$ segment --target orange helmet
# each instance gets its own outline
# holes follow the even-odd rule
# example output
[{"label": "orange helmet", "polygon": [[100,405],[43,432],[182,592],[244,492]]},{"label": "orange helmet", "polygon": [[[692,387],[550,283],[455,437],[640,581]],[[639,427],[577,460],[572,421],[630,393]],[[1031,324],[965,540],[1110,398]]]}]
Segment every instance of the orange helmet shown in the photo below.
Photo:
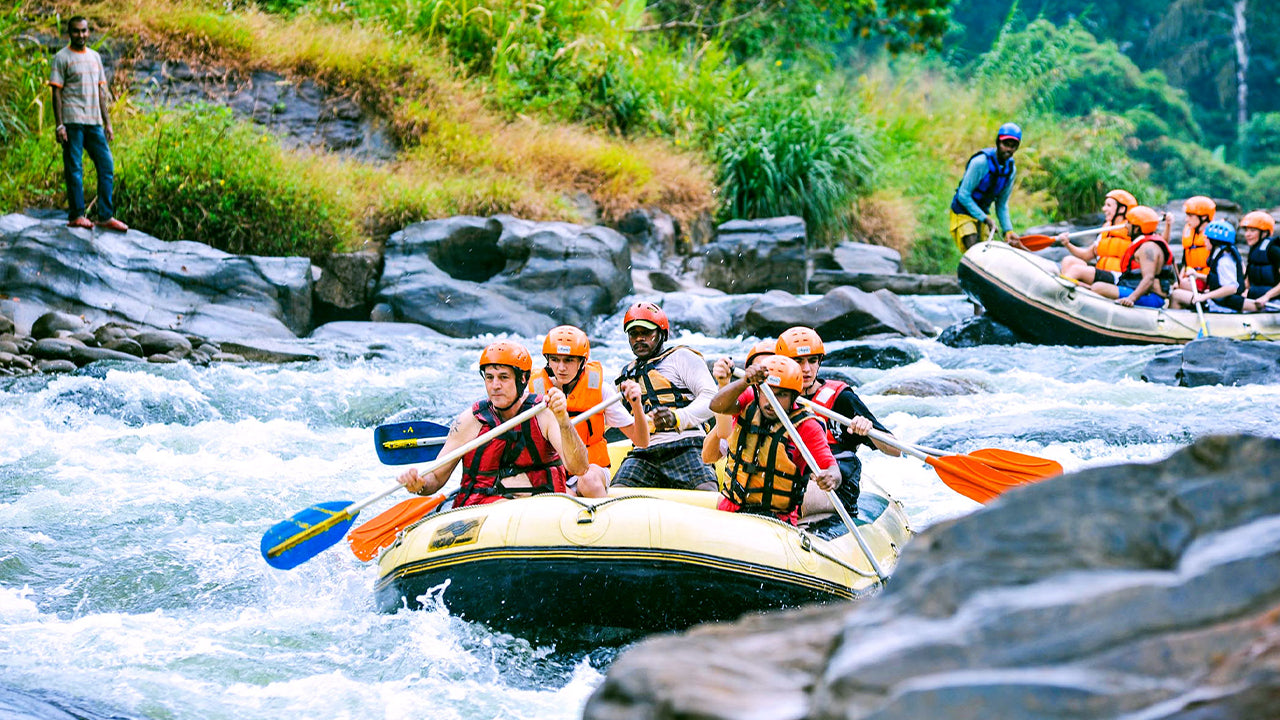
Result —
[{"label": "orange helmet", "polygon": [[1138,204],[1136,199],[1132,194],[1125,190],[1121,189],[1112,189],[1104,197],[1113,199],[1126,213],[1128,209],[1135,207]]},{"label": "orange helmet", "polygon": [[761,364],[767,371],[766,383],[779,389],[791,390],[798,394],[803,392],[803,380],[801,368],[795,360],[782,355],[775,355],[761,359]]},{"label": "orange helmet", "polygon": [[579,357],[589,359],[590,345],[588,337],[581,329],[568,325],[561,325],[549,331],[543,342],[542,349],[543,356],[556,355]]},{"label": "orange helmet", "polygon": [[669,332],[669,321],[664,311],[654,303],[642,301],[634,304],[628,309],[624,316],[624,332],[628,330],[633,323],[646,323],[654,329],[659,329]]},{"label": "orange helmet", "polygon": [[761,340],[754,345],[746,357],[745,364],[748,368],[755,359],[761,356],[776,355],[777,353],[775,340]]},{"label": "orange helmet", "polygon": [[1239,221],[1239,229],[1252,228],[1262,231],[1264,238],[1269,236],[1274,232],[1275,226],[1275,220],[1270,214],[1264,211],[1253,211],[1248,213]]},{"label": "orange helmet", "polygon": [[1130,225],[1137,226],[1143,235],[1153,234],[1157,232],[1160,220],[1160,216],[1156,211],[1149,207],[1139,205],[1129,210],[1127,214],[1127,220]]},{"label": "orange helmet", "polygon": [[527,374],[532,370],[532,359],[527,349],[516,343],[505,341],[499,341],[489,345],[482,351],[479,363],[481,370],[488,365],[505,365]]},{"label": "orange helmet", "polygon": [[1187,199],[1184,204],[1184,212],[1188,215],[1194,215],[1201,216],[1209,220],[1213,220],[1216,210],[1216,203],[1211,199],[1204,196],[1194,196]]},{"label": "orange helmet", "polygon": [[801,357],[825,354],[825,349],[822,339],[813,329],[802,326],[796,326],[784,331],[779,337],[776,343],[776,350],[778,354],[794,359]]}]

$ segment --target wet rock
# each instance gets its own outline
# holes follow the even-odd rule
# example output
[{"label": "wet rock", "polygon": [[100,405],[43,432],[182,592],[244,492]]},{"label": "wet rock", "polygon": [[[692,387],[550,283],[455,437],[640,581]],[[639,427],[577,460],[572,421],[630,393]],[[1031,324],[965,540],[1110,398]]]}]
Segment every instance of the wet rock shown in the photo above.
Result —
[{"label": "wet rock", "polygon": [[341,320],[355,321],[367,318],[369,305],[375,289],[381,269],[381,257],[371,250],[362,252],[329,255],[322,262],[320,276],[315,285],[315,303],[314,312],[316,325]]},{"label": "wet rock", "polygon": [[0,683],[0,716],[10,720],[130,720],[132,716],[127,716],[114,710],[103,707],[97,703],[40,690],[23,690]]},{"label": "wet rock", "polygon": [[1192,342],[1180,348],[1163,351],[1150,361],[1144,369],[1142,376],[1146,381],[1175,386],[1194,387],[1219,385],[1234,386],[1256,384],[1280,384],[1280,346],[1269,342],[1241,341],[1224,338],[1206,338]]},{"label": "wet rock", "polygon": [[826,267],[824,255],[829,253],[834,263],[834,268],[844,272],[888,275],[902,273],[901,255],[898,251],[888,247],[866,243],[843,241],[829,251],[824,249],[817,250],[812,253],[817,267]]},{"label": "wet rock", "polygon": [[61,374],[74,372],[79,368],[73,361],[65,359],[44,359],[36,361],[36,369],[40,372],[47,374]]},{"label": "wet rock", "polygon": [[158,353],[147,356],[147,362],[158,364],[172,364],[180,362],[180,359],[171,355],[164,353]]},{"label": "wet rock", "polygon": [[1197,719],[1270,717],[1280,694],[1280,498],[1280,440],[1244,437],[1207,437],[1158,464],[1094,468],[1012,491],[967,517],[934,525],[907,545],[895,576],[881,595],[858,605],[841,604],[758,617],[646,641],[623,653],[585,707],[584,720],[638,720],[676,718],[779,720],[821,719],[888,720],[944,717],[962,720],[1047,717],[1063,720],[1127,717]]},{"label": "wet rock", "polygon": [[659,299],[658,303],[666,313],[673,328],[699,332],[709,336],[720,337],[730,334],[755,299],[753,295],[728,295],[710,296],[699,294],[678,292],[666,294]]},{"label": "wet rock", "polygon": [[990,388],[978,381],[960,376],[940,376],[938,377],[923,377],[900,379],[881,385],[868,386],[868,391],[881,395],[897,395],[917,397],[938,397],[968,395],[990,392]]},{"label": "wet rock", "polygon": [[12,319],[2,315],[0,315],[0,335],[9,334],[15,332],[15,325]]},{"label": "wet rock", "polygon": [[218,352],[210,358],[212,362],[242,363],[247,362],[243,356],[237,354],[224,352]]},{"label": "wet rock", "polygon": [[828,350],[823,361],[823,366],[844,366],[883,369],[889,369],[909,365],[922,359],[923,353],[916,347],[909,345],[897,345],[886,343],[856,344]]},{"label": "wet rock", "polygon": [[792,216],[755,220],[733,220],[718,226],[716,239],[702,248],[701,253],[705,260],[699,277],[705,285],[731,294],[763,292],[778,290],[794,293],[804,293],[808,264],[806,253],[806,227],[802,218]]},{"label": "wet rock", "polygon": [[37,340],[55,337],[59,331],[77,332],[87,327],[84,317],[68,313],[55,311],[45,313],[36,319],[32,325],[31,336]]},{"label": "wet rock", "polygon": [[137,334],[134,339],[142,346],[145,355],[166,354],[179,359],[184,356],[192,350],[190,341],[184,336],[178,333],[167,331],[148,331]]},{"label": "wet rock", "polygon": [[626,239],[614,230],[600,226],[587,227],[565,223],[536,223],[505,216],[491,218],[457,217],[414,224],[391,236],[385,251],[385,266],[374,300],[391,306],[393,320],[419,323],[453,336],[508,332],[528,336],[537,335],[561,323],[580,325],[611,309],[632,290]]},{"label": "wet rock", "polygon": [[[165,330],[178,330],[209,338],[253,336],[287,338],[309,331],[311,310],[310,261],[306,258],[269,258],[231,255],[192,241],[165,242],[135,230],[125,233],[95,233],[66,227],[63,219],[0,223],[0,250],[7,260],[0,268],[0,294],[22,298],[13,305],[15,323],[20,327],[31,321],[34,330],[38,330],[36,314],[51,310],[84,316],[94,323],[113,320]],[[57,329],[84,330],[84,319],[74,328],[69,319],[58,322]]]},{"label": "wet rock", "polygon": [[220,344],[222,352],[230,353],[243,357],[246,361],[269,363],[302,362],[315,361],[321,359],[315,353],[303,347],[291,344],[266,340],[242,340],[240,341],[225,341]]},{"label": "wet rock", "polygon": [[956,294],[961,291],[958,278],[954,275],[932,275],[897,273],[875,273],[820,270],[815,270],[810,279],[809,288],[812,293],[824,293],[834,288],[844,286],[854,287],[867,292],[872,292],[883,289],[898,295],[945,295]]},{"label": "wet rock", "polygon": [[[636,269],[657,271],[676,261],[678,250],[678,231],[675,219],[667,213],[655,208],[638,208],[627,213],[618,224],[617,230],[628,239],[632,265]],[[664,293],[679,289],[678,285],[670,290],[661,289],[655,284],[654,289]]]},{"label": "wet rock", "polygon": [[32,349],[32,353],[35,357],[46,360],[63,359],[70,360],[78,348],[84,348],[83,344],[78,341],[66,338],[57,338],[47,337],[37,341]]},{"label": "wet rock", "polygon": [[128,339],[131,337],[128,331],[124,325],[117,323],[105,323],[94,329],[93,333],[98,345],[106,347],[113,342],[122,339]]},{"label": "wet rock", "polygon": [[5,340],[0,340],[0,352],[10,353],[8,354],[16,355],[21,352],[19,349],[17,344],[11,341]]},{"label": "wet rock", "polygon": [[973,347],[983,345],[1012,345],[1024,342],[1010,329],[984,315],[968,318],[945,329],[938,337],[939,342],[950,347],[959,348]]},{"label": "wet rock", "polygon": [[888,334],[911,337],[923,337],[934,330],[925,320],[916,316],[894,295],[886,291],[867,293],[851,288],[836,288],[815,302],[805,302],[785,292],[773,291],[760,296],[750,307],[741,323],[734,328],[736,332],[763,337],[775,337],[788,328],[798,325],[813,327],[825,341],[843,340],[879,334]]},{"label": "wet rock", "polygon": [[432,339],[446,337],[445,335],[425,326],[412,323],[370,322],[331,322],[317,328],[310,334],[310,339],[335,340],[383,341],[412,338],[419,339]]},{"label": "wet rock", "polygon": [[112,340],[102,345],[104,348],[118,352],[125,353],[137,357],[146,357],[142,345],[132,338],[124,337]]}]

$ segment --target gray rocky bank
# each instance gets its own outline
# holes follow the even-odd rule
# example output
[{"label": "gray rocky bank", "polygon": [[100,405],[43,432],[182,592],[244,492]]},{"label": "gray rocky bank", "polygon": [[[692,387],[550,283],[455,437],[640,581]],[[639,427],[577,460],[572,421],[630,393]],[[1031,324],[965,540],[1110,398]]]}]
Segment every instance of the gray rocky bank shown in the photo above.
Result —
[{"label": "gray rocky bank", "polygon": [[1274,717],[1280,698],[1280,478],[1280,440],[1237,436],[1205,438],[1158,463],[1094,468],[1012,491],[967,517],[933,526],[907,545],[899,569],[883,594],[856,606],[845,603],[752,617],[646,641],[621,655],[585,708],[586,720],[635,720],[688,717],[762,720],[967,719],[1011,718],[1192,720]]}]

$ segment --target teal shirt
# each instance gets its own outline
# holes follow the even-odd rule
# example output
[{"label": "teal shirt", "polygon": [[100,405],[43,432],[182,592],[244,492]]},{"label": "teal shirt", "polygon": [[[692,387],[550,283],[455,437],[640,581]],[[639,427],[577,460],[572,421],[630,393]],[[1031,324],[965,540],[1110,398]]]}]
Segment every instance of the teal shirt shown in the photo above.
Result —
[{"label": "teal shirt", "polygon": [[[982,223],[988,215],[980,209],[971,197],[973,192],[988,172],[988,164],[985,156],[977,155],[970,160],[957,192],[957,196],[961,204],[968,210],[970,215]],[[1015,167],[1005,188],[995,199],[995,213],[1004,232],[1012,231],[1012,225],[1008,210],[1008,202],[1016,179],[1017,171]]]}]

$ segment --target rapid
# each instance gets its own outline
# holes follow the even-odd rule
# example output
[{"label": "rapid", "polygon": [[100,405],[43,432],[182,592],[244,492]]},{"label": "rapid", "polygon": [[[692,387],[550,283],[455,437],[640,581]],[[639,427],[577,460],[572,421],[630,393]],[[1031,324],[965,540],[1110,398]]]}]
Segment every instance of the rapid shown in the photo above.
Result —
[{"label": "rapid", "polygon": [[[167,365],[98,363],[72,375],[0,379],[0,685],[127,718],[313,718],[552,719],[576,717],[617,653],[612,648],[572,653],[492,632],[437,610],[380,615],[371,600],[377,566],[359,562],[342,543],[288,573],[269,568],[258,554],[263,531],[315,501],[360,499],[391,484],[400,469],[379,464],[372,445],[373,428],[384,422],[424,418],[445,422],[483,394],[475,362],[487,339],[297,341],[322,357],[321,361],[286,365]],[[880,420],[905,440],[961,453],[989,446],[1052,457],[1070,470],[1125,461],[1159,459],[1200,435],[1219,432],[1280,433],[1280,388],[1262,386],[1184,389],[1144,383],[1138,376],[1157,348],[983,347],[957,350],[924,340],[894,342],[918,351],[921,359],[901,367],[845,369]],[[952,491],[922,462],[863,451],[864,472],[905,503],[916,530],[972,511],[978,505]],[[615,373],[630,356],[618,323],[604,322],[592,329],[593,356]],[[676,337],[709,357],[743,354],[752,340]],[[921,386],[964,388],[966,393],[938,396],[897,394]],[[361,514],[366,520],[404,496],[397,494]]]}]

